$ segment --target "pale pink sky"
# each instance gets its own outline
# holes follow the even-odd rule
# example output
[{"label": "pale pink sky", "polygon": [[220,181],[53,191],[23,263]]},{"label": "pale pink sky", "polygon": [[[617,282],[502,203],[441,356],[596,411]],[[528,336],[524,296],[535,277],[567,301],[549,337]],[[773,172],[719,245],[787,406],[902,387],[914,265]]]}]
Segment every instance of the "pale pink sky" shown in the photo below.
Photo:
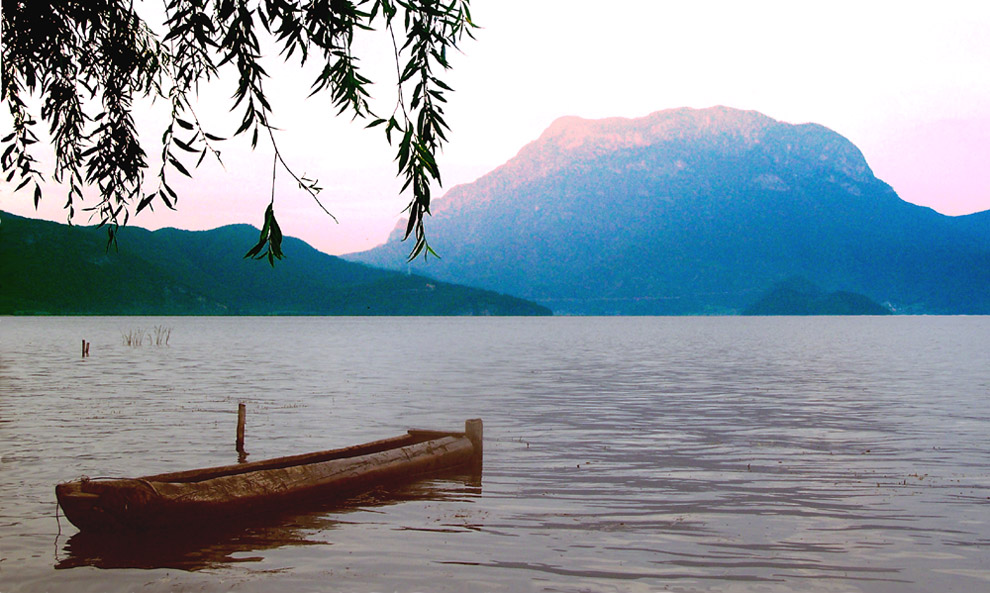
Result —
[{"label": "pale pink sky", "polygon": [[[990,209],[990,40],[990,2],[945,0],[937,4],[925,1],[698,1],[472,0],[474,19],[484,27],[454,60],[455,69],[447,79],[455,89],[446,112],[453,131],[440,163],[447,188],[472,181],[506,161],[561,115],[639,117],[665,108],[722,105],[759,111],[779,120],[795,123],[818,122],[844,135],[860,148],[877,176],[892,185],[902,198],[952,216]],[[391,152],[380,132],[336,118],[327,98],[304,99],[312,72],[302,75],[274,59],[266,67],[277,79],[268,86],[275,100],[282,149],[298,171],[318,178],[325,190],[321,197],[341,223],[331,221],[280,172],[276,209],[284,231],[332,254],[368,249],[384,241],[409,199],[400,195]],[[241,221],[258,226],[270,195],[271,151],[262,144],[253,154],[244,139],[223,148],[225,169],[207,161],[196,173],[195,181],[176,183],[181,195],[177,213],[160,209],[131,220],[136,226],[205,229]],[[379,110],[390,113],[394,97],[390,44],[382,37],[361,39]],[[13,186],[0,181],[0,210],[64,222],[63,192],[53,187],[39,212],[34,210],[29,193],[11,194]],[[237,125],[221,108],[237,81],[229,79],[204,91],[199,115],[223,135]],[[139,117],[150,148],[161,132],[162,113],[157,107]]]}]

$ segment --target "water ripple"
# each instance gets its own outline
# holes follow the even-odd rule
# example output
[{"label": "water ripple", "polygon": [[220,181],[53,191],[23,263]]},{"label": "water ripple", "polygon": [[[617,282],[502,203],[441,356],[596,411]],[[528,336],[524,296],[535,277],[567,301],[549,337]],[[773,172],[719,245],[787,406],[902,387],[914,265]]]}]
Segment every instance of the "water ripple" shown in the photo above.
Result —
[{"label": "water ripple", "polygon": [[[896,318],[870,319],[387,319],[3,318],[0,322],[0,572],[5,591],[195,590],[462,591],[803,591],[871,593],[980,590],[990,579],[990,450],[990,318]],[[253,459],[346,445],[397,433],[411,426],[451,429],[470,416],[485,418],[486,452],[483,480],[443,479],[417,484],[404,491],[371,493],[342,508],[317,509],[228,533],[211,533],[155,546],[139,541],[112,546],[54,521],[54,483],[80,476],[126,476],[233,462],[233,420],[239,400],[249,403],[248,448]],[[125,347],[121,333],[163,323],[173,327],[169,347]],[[91,341],[91,358],[79,359],[79,339]]]}]

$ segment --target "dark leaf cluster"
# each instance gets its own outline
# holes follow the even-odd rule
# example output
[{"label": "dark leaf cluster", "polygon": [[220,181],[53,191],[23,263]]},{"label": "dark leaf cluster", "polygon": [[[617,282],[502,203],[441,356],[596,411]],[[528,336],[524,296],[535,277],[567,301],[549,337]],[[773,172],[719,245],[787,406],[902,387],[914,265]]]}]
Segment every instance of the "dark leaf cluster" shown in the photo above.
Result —
[{"label": "dark leaf cluster", "polygon": [[267,259],[274,268],[274,263],[275,259],[282,259],[283,255],[281,248],[282,234],[281,230],[275,218],[272,204],[270,204],[266,210],[263,224],[258,243],[245,254],[244,258]]},{"label": "dark leaf cluster", "polygon": [[[411,190],[407,235],[416,237],[410,258],[433,252],[426,240],[423,217],[430,213],[430,183],[442,181],[436,157],[447,137],[443,109],[450,88],[440,77],[450,66],[447,57],[473,29],[468,0],[165,0],[165,21],[156,29],[137,12],[141,2],[133,0],[2,0],[2,99],[12,115],[12,129],[3,138],[2,165],[6,180],[33,191],[35,203],[42,199],[43,174],[33,153],[39,116],[47,126],[55,156],[53,179],[68,186],[66,206],[70,222],[87,186],[98,190],[99,202],[86,208],[108,226],[110,239],[131,214],[159,203],[174,209],[178,196],[169,183],[170,171],[189,176],[208,154],[220,160],[218,145],[225,137],[205,131],[196,115],[192,101],[200,86],[232,68],[237,82],[230,109],[239,114],[240,123],[233,135],[248,134],[253,148],[262,140],[272,143],[273,164],[281,165],[320,206],[317,182],[296,174],[282,158],[273,131],[271,105],[264,89],[269,76],[262,64],[262,39],[274,39],[284,60],[315,61],[322,65],[312,85],[312,95],[327,93],[337,114],[370,119],[369,128],[383,125],[387,140],[396,147],[398,174],[405,179],[403,191]],[[391,116],[375,115],[368,103],[371,80],[364,76],[352,48],[356,32],[382,31],[395,51],[397,102]],[[153,189],[146,192],[144,175],[149,165],[131,113],[135,98],[150,97],[168,100],[172,116],[162,135],[161,165]],[[261,241],[247,256],[273,260],[281,257],[281,235],[271,203],[267,209]],[[33,114],[28,97],[39,98],[41,113]]]}]

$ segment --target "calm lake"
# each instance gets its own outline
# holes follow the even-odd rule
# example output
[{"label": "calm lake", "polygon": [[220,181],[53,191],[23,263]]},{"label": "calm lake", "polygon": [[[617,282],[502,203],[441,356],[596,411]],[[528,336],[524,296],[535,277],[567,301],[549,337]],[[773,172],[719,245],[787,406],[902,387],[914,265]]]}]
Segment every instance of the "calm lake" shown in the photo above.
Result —
[{"label": "calm lake", "polygon": [[[0,318],[0,591],[308,591],[361,592],[470,591],[968,592],[990,590],[990,317],[776,318]],[[134,476],[233,462],[237,402],[248,403],[246,447],[251,460],[354,444],[419,428],[458,429],[466,418],[483,417],[486,426],[483,476],[452,476],[366,494],[343,506],[312,509],[219,532],[164,538],[86,538],[56,512],[54,485],[78,477]],[[167,345],[127,346],[124,337],[140,330],[153,336],[156,327],[170,331]],[[81,340],[90,341],[90,358],[81,358]]]}]

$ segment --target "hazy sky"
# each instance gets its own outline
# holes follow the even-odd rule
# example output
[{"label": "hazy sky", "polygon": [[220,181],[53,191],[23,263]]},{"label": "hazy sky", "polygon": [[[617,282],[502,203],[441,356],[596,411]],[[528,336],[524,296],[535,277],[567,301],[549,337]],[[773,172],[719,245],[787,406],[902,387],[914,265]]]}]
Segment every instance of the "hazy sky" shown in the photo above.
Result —
[{"label": "hazy sky", "polygon": [[[860,148],[877,176],[892,185],[902,198],[952,216],[990,209],[990,1],[810,1],[516,0],[472,0],[473,19],[483,27],[453,60],[455,68],[446,79],[455,89],[446,112],[453,131],[440,162],[446,188],[471,181],[505,162],[561,115],[639,117],[665,108],[722,106],[756,110],[784,122],[818,122],[847,137]],[[272,58],[266,66],[275,79],[267,85],[275,105],[281,150],[298,171],[320,179],[323,201],[341,222],[336,225],[280,172],[275,208],[285,234],[300,237],[330,254],[366,249],[384,241],[409,199],[398,192],[393,154],[380,131],[336,119],[328,98],[305,98],[312,75]],[[181,197],[177,213],[160,208],[131,220],[137,226],[205,229],[241,221],[259,226],[271,192],[271,149],[263,145],[251,154],[247,140],[236,140],[223,147],[224,167],[205,161],[191,182],[175,183]],[[386,37],[361,38],[361,56],[375,85],[376,108],[388,114],[394,101],[395,68]],[[29,193],[11,195],[12,185],[0,183],[0,209],[64,222],[63,192],[53,187],[39,212],[34,210]],[[229,134],[238,124],[218,108],[234,89],[234,76],[203,93],[199,114],[220,134]],[[162,132],[161,112],[153,109],[140,117],[148,147]],[[85,213],[74,222],[86,223]]]}]

